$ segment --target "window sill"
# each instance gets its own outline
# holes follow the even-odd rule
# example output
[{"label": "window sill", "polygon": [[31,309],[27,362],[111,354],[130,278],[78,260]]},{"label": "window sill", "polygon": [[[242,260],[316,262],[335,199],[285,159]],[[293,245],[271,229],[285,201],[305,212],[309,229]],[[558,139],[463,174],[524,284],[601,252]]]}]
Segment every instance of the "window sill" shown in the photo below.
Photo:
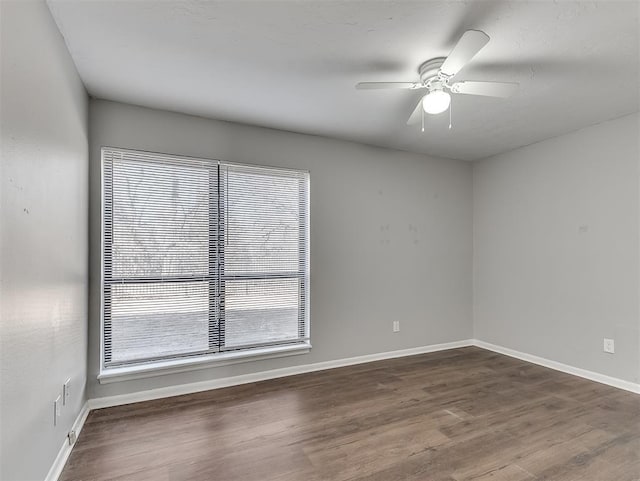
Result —
[{"label": "window sill", "polygon": [[144,365],[110,368],[102,370],[97,377],[100,384],[104,384],[151,377],[223,366],[240,363],[288,356],[308,353],[312,347],[310,343],[299,344],[255,349],[242,351],[220,353],[197,358],[160,361]]}]

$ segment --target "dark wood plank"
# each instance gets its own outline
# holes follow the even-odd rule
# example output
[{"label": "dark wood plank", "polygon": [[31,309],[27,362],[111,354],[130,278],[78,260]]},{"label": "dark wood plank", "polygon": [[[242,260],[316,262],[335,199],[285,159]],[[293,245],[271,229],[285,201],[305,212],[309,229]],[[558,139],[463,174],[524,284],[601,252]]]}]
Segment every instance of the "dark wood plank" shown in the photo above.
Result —
[{"label": "dark wood plank", "polygon": [[59,481],[181,481],[216,480],[267,481],[396,481],[543,481],[640,481],[640,396],[476,348],[465,348],[342,368],[165,399],[92,411]]}]

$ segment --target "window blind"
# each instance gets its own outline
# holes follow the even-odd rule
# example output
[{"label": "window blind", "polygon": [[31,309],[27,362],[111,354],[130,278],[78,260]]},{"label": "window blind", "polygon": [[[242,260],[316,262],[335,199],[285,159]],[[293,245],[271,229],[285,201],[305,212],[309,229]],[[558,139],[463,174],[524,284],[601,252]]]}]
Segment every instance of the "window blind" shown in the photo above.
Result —
[{"label": "window blind", "polygon": [[222,282],[224,305],[224,327],[221,348],[226,350],[268,343],[278,343],[305,339],[306,227],[307,194],[305,174],[293,171],[276,171],[272,169],[228,164],[221,164],[220,172],[224,203],[222,207],[224,231]]},{"label": "window blind", "polygon": [[103,170],[103,368],[187,357],[209,356],[225,351],[254,349],[308,341],[308,172],[236,164],[218,161],[110,148],[102,150]]}]

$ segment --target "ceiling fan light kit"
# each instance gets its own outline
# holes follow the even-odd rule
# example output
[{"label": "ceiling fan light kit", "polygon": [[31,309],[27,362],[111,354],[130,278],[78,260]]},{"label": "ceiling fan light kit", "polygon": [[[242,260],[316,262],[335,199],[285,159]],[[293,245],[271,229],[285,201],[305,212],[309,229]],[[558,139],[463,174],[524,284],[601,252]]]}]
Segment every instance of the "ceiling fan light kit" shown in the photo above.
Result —
[{"label": "ceiling fan light kit", "polygon": [[447,110],[450,104],[451,98],[450,94],[441,89],[434,89],[424,96],[422,100],[422,105],[425,112],[429,114],[439,114]]},{"label": "ceiling fan light kit", "polygon": [[356,85],[356,89],[427,89],[427,94],[422,97],[406,124],[415,124],[422,118],[423,112],[434,115],[442,113],[450,107],[452,94],[476,95],[503,98],[510,97],[517,89],[519,84],[510,82],[470,81],[463,81],[451,82],[452,78],[489,42],[489,36],[480,30],[467,30],[462,36],[448,57],[437,57],[424,62],[418,69],[420,82],[361,82]]}]

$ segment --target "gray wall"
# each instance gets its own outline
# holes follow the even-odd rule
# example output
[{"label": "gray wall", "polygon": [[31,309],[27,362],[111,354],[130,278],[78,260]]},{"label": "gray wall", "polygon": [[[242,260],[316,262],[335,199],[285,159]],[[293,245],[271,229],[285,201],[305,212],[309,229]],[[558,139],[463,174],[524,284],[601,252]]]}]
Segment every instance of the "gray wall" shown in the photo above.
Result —
[{"label": "gray wall", "polygon": [[[1,84],[0,259],[0,421],[1,425],[0,478],[9,481],[44,479],[85,400],[87,342],[88,216],[88,99],[62,39],[44,2],[1,0],[0,5]],[[53,403],[67,378],[71,378],[72,395],[69,404],[62,407],[59,425],[53,427]]]},{"label": "gray wall", "polygon": [[[474,164],[474,326],[476,338],[520,351],[629,381],[638,382],[640,369],[639,338],[639,191],[638,164],[640,157],[638,140],[639,124],[638,113],[529,146]],[[617,352],[613,355],[603,352],[603,337],[614,338]]]},{"label": "gray wall", "polygon": [[[471,338],[472,194],[471,165],[464,162],[429,158],[422,155],[382,149],[342,141],[234,124],[103,101],[92,101],[90,107],[91,273],[89,373],[88,388],[90,397],[98,397],[271,369]],[[311,331],[313,350],[308,354],[265,361],[258,361],[159,377],[101,385],[96,382],[99,365],[100,184],[100,147],[105,145],[311,170]],[[392,334],[392,320],[401,321],[401,332]]]}]

